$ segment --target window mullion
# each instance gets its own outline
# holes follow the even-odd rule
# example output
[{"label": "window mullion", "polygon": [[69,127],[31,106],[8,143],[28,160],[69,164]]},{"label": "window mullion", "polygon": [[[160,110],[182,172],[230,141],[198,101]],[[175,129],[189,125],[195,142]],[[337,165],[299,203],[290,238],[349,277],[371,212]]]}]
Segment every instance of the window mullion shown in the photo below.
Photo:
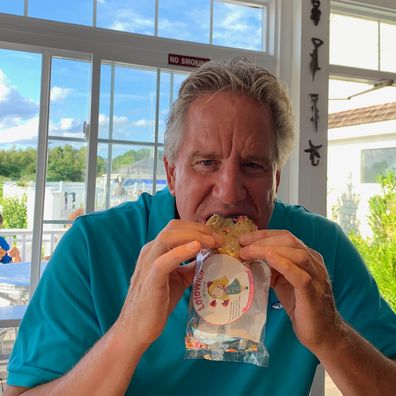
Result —
[{"label": "window mullion", "polygon": [[159,125],[159,121],[160,99],[160,93],[161,75],[161,71],[158,67],[157,72],[156,95],[155,119],[155,135],[154,139],[153,168],[153,184],[152,193],[155,194],[156,190],[157,173],[158,163],[158,147]]},{"label": "window mullion", "polygon": [[213,43],[213,18],[214,4],[214,0],[210,0],[210,25],[209,40],[209,44],[212,45]]},{"label": "window mullion", "polygon": [[88,151],[87,172],[86,195],[86,213],[94,212],[95,207],[96,173],[97,153],[99,118],[99,107],[100,87],[101,57],[94,54],[92,58],[92,74],[91,93],[90,114],[90,118],[88,138]]},{"label": "window mullion", "polygon": [[159,0],[155,0],[155,10],[154,27],[154,36],[158,36],[158,28],[159,20],[158,22],[159,14]]},{"label": "window mullion", "polygon": [[42,236],[45,194],[48,144],[49,105],[50,95],[51,67],[52,55],[46,50],[43,51],[40,96],[39,131],[38,137],[37,160],[37,166],[35,196],[33,222],[32,248],[30,282],[30,299],[36,288],[40,278]]}]

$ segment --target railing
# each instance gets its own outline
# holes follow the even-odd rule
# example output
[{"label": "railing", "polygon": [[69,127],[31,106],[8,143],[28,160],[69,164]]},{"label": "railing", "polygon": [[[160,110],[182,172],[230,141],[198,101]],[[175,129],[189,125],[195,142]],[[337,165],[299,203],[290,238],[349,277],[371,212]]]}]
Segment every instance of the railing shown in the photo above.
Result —
[{"label": "railing", "polygon": [[[22,261],[31,261],[31,255],[32,237],[33,231],[26,229],[0,229],[0,236],[4,237],[10,246],[10,247],[15,246],[19,249]],[[56,228],[58,229],[43,230],[42,245],[42,257],[46,257],[51,256],[53,252],[62,235],[66,232],[67,228]]]}]

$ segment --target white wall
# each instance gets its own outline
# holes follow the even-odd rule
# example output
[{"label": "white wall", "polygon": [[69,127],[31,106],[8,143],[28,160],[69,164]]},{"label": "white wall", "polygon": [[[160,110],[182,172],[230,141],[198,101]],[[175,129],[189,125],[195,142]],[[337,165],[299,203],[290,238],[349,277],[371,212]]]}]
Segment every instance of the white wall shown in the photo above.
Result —
[{"label": "white wall", "polygon": [[[327,212],[330,216],[333,207],[337,204],[337,200],[342,194],[347,192],[347,188],[348,184],[352,184],[352,192],[358,195],[359,199],[359,203],[357,215],[360,225],[359,229],[362,235],[366,237],[372,235],[367,219],[369,212],[369,200],[373,195],[380,194],[381,190],[379,184],[375,183],[361,183],[361,151],[365,149],[383,148],[396,147],[396,120],[337,128],[329,130],[328,157],[329,164],[328,169],[328,179]],[[367,132],[371,130],[370,134]]]}]

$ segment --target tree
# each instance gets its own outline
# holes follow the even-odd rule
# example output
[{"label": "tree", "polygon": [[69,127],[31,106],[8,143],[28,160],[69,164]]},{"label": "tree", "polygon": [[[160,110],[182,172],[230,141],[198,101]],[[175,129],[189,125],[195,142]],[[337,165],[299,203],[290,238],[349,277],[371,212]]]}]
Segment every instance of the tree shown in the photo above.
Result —
[{"label": "tree", "polygon": [[373,233],[373,237],[364,239],[360,234],[356,233],[349,235],[364,259],[377,282],[380,290],[385,299],[389,302],[392,308],[396,311],[396,173],[390,172],[379,178],[382,194],[374,196],[369,200],[370,213],[368,218],[370,227]]},{"label": "tree", "polygon": [[86,148],[81,148],[78,150],[74,149],[71,145],[67,145],[63,146],[59,146],[49,149],[48,156],[47,181],[65,181],[80,182],[84,181],[84,177],[86,165]]}]

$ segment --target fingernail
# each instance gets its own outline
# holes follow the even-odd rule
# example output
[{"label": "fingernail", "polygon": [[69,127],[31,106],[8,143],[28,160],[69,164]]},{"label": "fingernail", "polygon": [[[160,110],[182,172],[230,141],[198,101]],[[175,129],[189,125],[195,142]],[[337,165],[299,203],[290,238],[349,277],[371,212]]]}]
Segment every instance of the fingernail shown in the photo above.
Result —
[{"label": "fingernail", "polygon": [[196,250],[196,249],[200,248],[200,243],[198,241],[194,241],[189,243],[188,242],[187,247],[192,250]]}]

